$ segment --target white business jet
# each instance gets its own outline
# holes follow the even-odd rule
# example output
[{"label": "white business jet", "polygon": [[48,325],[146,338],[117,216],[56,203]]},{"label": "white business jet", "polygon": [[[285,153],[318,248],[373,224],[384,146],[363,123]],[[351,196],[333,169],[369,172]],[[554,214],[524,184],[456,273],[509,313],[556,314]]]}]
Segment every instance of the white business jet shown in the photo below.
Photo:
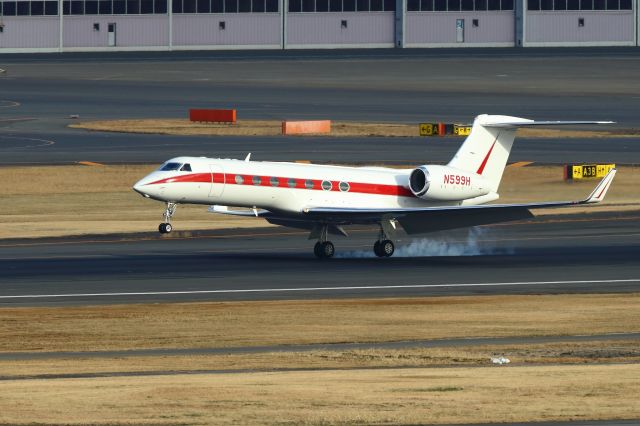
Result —
[{"label": "white business jet", "polygon": [[[375,255],[389,258],[394,252],[393,238],[399,224],[408,235],[532,218],[529,208],[547,208],[597,203],[603,200],[616,172],[612,169],[585,200],[518,204],[485,204],[499,199],[498,190],[517,128],[532,126],[606,124],[612,122],[572,121],[536,121],[509,116],[481,115],[474,120],[471,132],[448,165],[424,165],[405,170],[376,167],[346,167],[277,162],[250,161],[250,153],[245,160],[196,157],[177,157],[166,162],[158,169],[136,183],[133,189],[145,197],[165,202],[164,222],[159,225],[160,234],[172,231],[171,219],[178,204],[195,204],[210,205],[209,212],[222,214],[261,217],[273,224],[309,230],[309,239],[316,239],[314,254],[321,259],[334,256],[335,246],[328,238],[331,234],[348,236],[343,226],[357,224],[378,224],[379,232],[373,248]],[[240,210],[228,207],[246,208]]]}]

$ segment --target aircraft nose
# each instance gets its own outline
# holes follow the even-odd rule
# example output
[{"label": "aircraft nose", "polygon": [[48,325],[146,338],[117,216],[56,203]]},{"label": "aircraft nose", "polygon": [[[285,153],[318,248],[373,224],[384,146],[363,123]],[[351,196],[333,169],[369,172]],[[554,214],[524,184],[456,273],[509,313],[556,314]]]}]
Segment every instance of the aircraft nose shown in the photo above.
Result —
[{"label": "aircraft nose", "polygon": [[150,196],[145,192],[144,188],[145,184],[145,179],[139,181],[133,186],[133,190],[144,196],[148,198]]}]

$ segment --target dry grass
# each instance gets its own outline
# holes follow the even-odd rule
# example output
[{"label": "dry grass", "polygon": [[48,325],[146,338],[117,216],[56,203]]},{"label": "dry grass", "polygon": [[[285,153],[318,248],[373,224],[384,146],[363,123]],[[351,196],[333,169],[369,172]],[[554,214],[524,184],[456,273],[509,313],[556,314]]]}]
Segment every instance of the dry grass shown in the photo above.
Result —
[{"label": "dry grass", "polygon": [[[12,361],[0,360],[0,376],[5,377],[0,388],[0,424],[183,424],[362,424],[503,422],[553,420],[640,418],[640,406],[634,402],[640,391],[640,352],[636,341],[622,341],[495,345],[455,348],[378,349],[229,355],[57,358]],[[455,337],[595,334],[640,331],[640,294],[610,295],[500,296],[343,300],[159,304],[47,308],[3,308],[0,312],[0,351],[61,351],[163,348],[228,347],[333,342],[374,342]],[[22,380],[20,376],[90,373],[108,374],[120,372],[148,372],[151,376]],[[513,362],[509,367],[491,368],[488,357],[505,354]],[[206,370],[241,370],[247,373],[211,373]],[[306,371],[274,371],[300,368]]]},{"label": "dry grass", "polygon": [[0,388],[0,421],[9,424],[47,423],[82,424],[274,424],[390,424],[508,422],[539,420],[619,419],[640,418],[640,407],[635,399],[640,392],[640,366],[636,364],[617,365],[537,366],[528,367],[484,368],[342,370],[239,374],[218,374],[52,380],[5,381]]},{"label": "dry grass", "polygon": [[106,306],[51,308],[3,308],[0,312],[0,351],[63,351],[118,350],[153,348],[196,348],[354,342],[376,342],[446,338],[455,337],[566,335],[640,331],[640,294],[614,295],[499,296],[390,299],[198,303],[172,304],[111,305]]},{"label": "dry grass", "polygon": [[[161,203],[146,200],[131,190],[133,184],[157,166],[133,165],[94,167],[78,165],[74,166],[0,167],[0,178],[4,183],[0,189],[0,194],[7,203],[0,216],[0,238],[18,238],[127,232],[154,231],[161,220],[164,208]],[[588,181],[568,184],[562,181],[562,168],[558,166],[506,168],[501,191],[501,202],[510,202],[581,198],[587,195],[596,182]],[[251,218],[235,218],[207,213],[205,206],[186,206],[179,206],[175,219],[177,230],[210,229],[241,227],[268,226],[265,221]],[[638,209],[637,187],[640,182],[640,167],[621,167],[605,203],[601,206],[589,207],[589,212],[601,209]],[[575,208],[552,212],[576,212]]]},{"label": "dry grass", "polygon": [[[273,120],[238,120],[236,125],[191,122],[187,119],[140,119],[138,120],[112,120],[83,122],[70,125],[69,127],[97,131],[181,135],[236,136],[276,136],[281,135],[281,121]],[[333,121],[330,136],[357,137],[366,136],[389,137],[408,137],[419,136],[419,124],[349,122]],[[611,137],[628,137],[637,136],[637,131],[633,130],[617,131],[586,131],[543,129],[521,129],[518,132],[521,137],[558,138]],[[325,134],[316,136],[328,136]]]},{"label": "dry grass", "polygon": [[539,344],[512,344],[435,348],[374,349],[318,350],[295,352],[278,352],[247,354],[187,355],[124,356],[113,357],[107,354],[97,357],[69,356],[64,358],[52,357],[43,359],[9,360],[0,360],[0,376],[10,378],[75,374],[108,374],[124,372],[180,372],[222,370],[268,371],[299,369],[334,369],[466,366],[490,366],[492,357],[507,356],[513,365],[548,364],[627,363],[640,362],[640,348],[637,341],[631,340],[615,341],[570,342]]}]

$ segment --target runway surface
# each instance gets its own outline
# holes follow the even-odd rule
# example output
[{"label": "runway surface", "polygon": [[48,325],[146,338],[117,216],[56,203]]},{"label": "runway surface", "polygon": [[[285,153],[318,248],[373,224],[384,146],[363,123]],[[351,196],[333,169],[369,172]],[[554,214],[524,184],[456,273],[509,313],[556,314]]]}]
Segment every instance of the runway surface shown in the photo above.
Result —
[{"label": "runway surface", "polygon": [[[632,48],[583,49],[377,50],[368,51],[296,52],[192,52],[119,54],[11,55],[0,57],[0,65],[8,72],[0,77],[0,164],[65,163],[80,161],[157,163],[178,155],[188,155],[239,158],[252,151],[255,159],[369,163],[382,161],[415,164],[416,160],[446,162],[459,146],[460,140],[429,140],[421,138],[322,138],[217,138],[95,133],[66,128],[74,114],[85,120],[117,118],[186,117],[189,107],[238,108],[239,118],[268,119],[322,119],[417,123],[426,121],[469,122],[480,113],[518,115],[538,119],[613,120],[617,122],[611,129],[640,128],[640,83],[636,77],[640,64],[640,50]],[[640,136],[628,139],[518,140],[512,154],[511,161],[640,163]]]},{"label": "runway surface", "polygon": [[0,305],[49,305],[176,301],[297,299],[347,297],[368,297],[597,292],[639,292],[640,285],[640,218],[634,214],[545,218],[522,223],[478,228],[428,236],[424,239],[399,238],[394,258],[380,259],[373,257],[371,246],[375,238],[375,229],[356,228],[351,239],[335,238],[337,258],[319,261],[312,254],[313,241],[307,241],[305,233],[279,228],[226,230],[195,238],[163,238],[154,234],[145,235],[143,239],[100,241],[7,242],[0,247]]},{"label": "runway surface", "polygon": [[[296,51],[1,55],[0,67],[8,71],[0,76],[0,164],[64,164],[82,161],[113,163],[158,163],[178,155],[243,158],[250,151],[256,160],[411,164],[449,161],[461,139],[383,138],[217,138],[95,133],[67,128],[73,114],[84,120],[125,118],[186,117],[188,108],[237,108],[241,119],[322,119],[417,123],[426,121],[469,122],[480,113],[504,114],[551,120],[615,120],[614,130],[640,128],[640,50],[636,48],[593,48],[585,49],[480,49]],[[351,239],[335,239],[339,258],[321,262],[314,258],[305,233],[276,228],[219,231],[190,238],[162,238],[155,234],[116,237],[0,242],[0,306],[27,306],[142,302],[416,296],[471,294],[507,294],[639,292],[640,284],[640,218],[630,214],[558,217],[521,223],[430,235],[426,240],[399,240],[397,258],[377,259],[370,253],[376,230],[356,228]],[[640,163],[640,137],[587,140],[517,139],[510,160],[545,163],[590,162]],[[532,425],[626,426],[639,424],[632,421],[543,422]]]},{"label": "runway surface", "polygon": [[[91,161],[103,163],[161,163],[171,158],[182,155],[222,158],[244,158],[248,152],[252,152],[252,159],[259,161],[293,161],[304,160],[323,163],[378,164],[404,164],[414,166],[422,162],[445,163],[449,161],[462,143],[463,138],[327,138],[299,137],[291,138],[269,137],[260,138],[250,137],[194,137],[155,135],[138,135],[111,133],[76,133],[65,135],[52,133],[45,136],[39,133],[4,133],[0,132],[0,165],[43,164],[69,164],[81,161]],[[552,139],[527,139],[517,138],[509,162],[526,161],[549,164],[591,162],[625,164],[640,164],[640,138]]]}]

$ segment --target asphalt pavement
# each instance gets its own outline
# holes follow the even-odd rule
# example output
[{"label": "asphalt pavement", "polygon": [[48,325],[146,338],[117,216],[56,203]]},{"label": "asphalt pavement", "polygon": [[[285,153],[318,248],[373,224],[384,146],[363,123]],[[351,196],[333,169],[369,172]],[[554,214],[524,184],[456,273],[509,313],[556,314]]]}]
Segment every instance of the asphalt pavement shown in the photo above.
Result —
[{"label": "asphalt pavement", "polygon": [[[611,130],[640,128],[640,83],[636,77],[640,64],[640,52],[634,48],[596,49],[567,49],[393,50],[318,52],[200,52],[95,54],[7,55],[0,58],[0,66],[8,71],[0,77],[0,164],[51,163],[70,163],[78,161],[158,163],[177,155],[203,155],[215,157],[242,157],[248,152],[266,160],[310,160],[320,162],[348,161],[358,163],[383,162],[448,161],[461,140],[427,140],[423,138],[227,138],[188,137],[95,133],[67,128],[77,115],[80,120],[187,117],[189,107],[236,108],[240,119],[320,119],[415,123],[440,121],[468,123],[481,113],[504,114],[544,120],[614,120]],[[628,164],[640,162],[640,137],[620,139],[517,140],[511,161],[534,161],[547,163],[609,161]]]},{"label": "asphalt pavement", "polygon": [[143,234],[134,237],[60,240],[10,241],[0,245],[0,305],[56,305],[143,302],[292,299],[505,294],[639,292],[640,286],[640,218],[634,214],[580,216],[535,219],[526,222],[432,234],[420,239],[399,237],[394,258],[375,258],[371,247],[376,237],[376,229],[355,228],[351,238],[335,237],[336,258],[324,260],[315,259],[306,233],[279,228],[224,230],[193,237],[162,237],[157,234]]}]

